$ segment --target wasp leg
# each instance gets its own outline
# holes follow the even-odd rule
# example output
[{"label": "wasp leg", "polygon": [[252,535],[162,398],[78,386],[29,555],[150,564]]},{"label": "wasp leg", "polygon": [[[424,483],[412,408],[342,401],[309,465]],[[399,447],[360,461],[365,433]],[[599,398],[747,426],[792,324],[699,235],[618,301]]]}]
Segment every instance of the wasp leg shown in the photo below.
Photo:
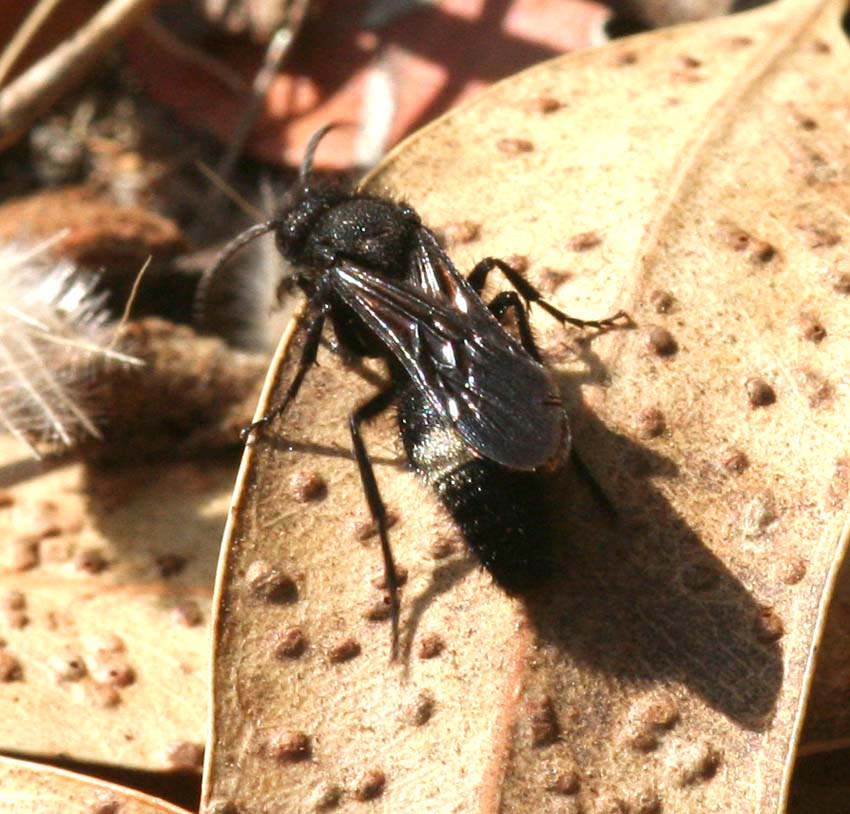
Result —
[{"label": "wasp leg", "polygon": [[392,402],[396,395],[394,387],[390,387],[357,408],[349,417],[349,427],[359,472],[371,515],[377,527],[381,545],[386,585],[389,593],[392,627],[391,660],[395,660],[398,650],[400,604],[398,595],[399,583],[396,569],[388,539],[386,510],[374,474],[373,468],[360,432],[360,425],[384,411]]},{"label": "wasp leg", "polygon": [[503,291],[494,297],[488,305],[489,310],[501,322],[504,315],[509,309],[514,311],[521,343],[526,351],[537,361],[542,362],[530,327],[526,305],[522,302],[516,291]]},{"label": "wasp leg", "polygon": [[477,264],[466,278],[479,295],[485,284],[488,274],[495,269],[501,271],[508,281],[528,304],[535,303],[557,320],[563,324],[567,323],[582,328],[588,327],[602,329],[616,325],[618,320],[624,320],[626,325],[631,324],[631,319],[626,312],[622,310],[611,316],[600,320],[584,320],[569,316],[544,300],[540,292],[517,271],[504,261],[496,258],[485,258]]},{"label": "wasp leg", "polygon": [[262,433],[275,418],[282,414],[296,397],[308,370],[315,364],[325,319],[328,308],[324,307],[311,316],[301,356],[295,376],[290,384],[284,397],[262,417],[241,430],[240,437],[243,441],[247,441],[258,433]]}]

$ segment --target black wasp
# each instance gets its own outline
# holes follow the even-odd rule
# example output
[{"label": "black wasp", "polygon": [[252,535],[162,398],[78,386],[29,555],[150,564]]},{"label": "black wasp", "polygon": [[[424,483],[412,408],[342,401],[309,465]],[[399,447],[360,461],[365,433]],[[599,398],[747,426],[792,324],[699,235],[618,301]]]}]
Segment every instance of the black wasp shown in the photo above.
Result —
[{"label": "black wasp", "polygon": [[[387,532],[386,512],[361,434],[361,425],[396,402],[402,440],[410,463],[437,491],[484,567],[507,593],[520,594],[540,583],[551,568],[550,545],[545,529],[548,481],[570,456],[571,440],[567,416],[555,380],[542,363],[528,322],[528,307],[534,302],[561,323],[602,329],[627,316],[622,311],[604,320],[581,320],[568,316],[542,299],[540,293],[506,262],[490,258],[481,261],[465,279],[412,207],[379,197],[311,183],[312,157],[328,126],[318,131],[309,142],[299,178],[272,219],[248,229],[230,242],[205,277],[205,284],[234,252],[261,234],[274,231],[278,250],[294,269],[293,280],[306,295],[305,340],[296,372],[283,399],[262,418],[243,431],[245,439],[262,430],[294,400],[308,371],[314,365],[325,322],[330,321],[338,344],[356,356],[385,358],[391,373],[389,386],[356,408],[349,417],[350,434],[366,498],[379,533],[393,621],[393,655],[397,647],[399,607],[398,580]],[[480,298],[488,274],[497,268],[514,288],[500,293],[486,305]],[[507,332],[500,322],[512,311],[519,339]]]}]

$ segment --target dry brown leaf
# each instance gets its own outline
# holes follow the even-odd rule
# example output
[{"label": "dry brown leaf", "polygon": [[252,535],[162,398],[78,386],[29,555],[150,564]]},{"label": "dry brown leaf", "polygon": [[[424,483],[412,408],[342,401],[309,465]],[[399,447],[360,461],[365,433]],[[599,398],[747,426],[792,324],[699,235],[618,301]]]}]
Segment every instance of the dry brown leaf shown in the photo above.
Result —
[{"label": "dry brown leaf", "polygon": [[[523,605],[506,598],[463,553],[444,555],[459,539],[433,496],[406,471],[392,415],[376,420],[366,433],[384,498],[399,520],[390,531],[397,560],[409,573],[403,596],[402,663],[388,665],[389,625],[367,619],[381,594],[370,581],[381,569],[374,537],[361,542],[364,504],[344,422],[348,411],[375,388],[324,352],[283,426],[245,455],[222,564],[214,673],[214,728],[204,794],[209,810],[318,811],[335,801],[348,811],[357,799],[379,794],[381,811],[493,813],[783,811],[825,607],[846,540],[846,501],[830,488],[846,456],[849,266],[845,223],[850,176],[845,158],[848,52],[838,3],[796,1],[737,17],[655,33],[559,59],[514,77],[410,139],[385,161],[368,186],[412,202],[429,224],[468,241],[451,249],[461,270],[486,255],[527,257],[530,276],[568,313],[592,318],[626,307],[638,326],[581,344],[535,314],[535,328],[573,406],[576,444],[620,510],[621,526],[608,526],[577,481],[564,490],[563,568],[545,592]],[[263,403],[268,404],[293,372],[286,336]],[[325,483],[323,503],[305,501],[304,482]],[[445,646],[436,658],[420,657],[436,635]]]},{"label": "dry brown leaf", "polygon": [[74,463],[46,467],[19,458],[24,455],[12,439],[2,437],[0,495],[0,751],[150,769],[200,768],[206,725],[209,604],[219,535],[232,482],[232,468],[224,464],[203,467],[188,463],[101,470]]},{"label": "dry brown leaf", "polygon": [[831,600],[823,633],[821,650],[818,655],[817,668],[812,680],[811,697],[803,730],[801,752],[807,754],[850,747],[850,667],[850,637],[847,632],[850,627],[850,560],[845,559],[838,574],[835,592]]},{"label": "dry brown leaf", "polygon": [[52,767],[0,757],[0,809],[6,814],[119,814],[187,814],[184,810],[139,792]]}]

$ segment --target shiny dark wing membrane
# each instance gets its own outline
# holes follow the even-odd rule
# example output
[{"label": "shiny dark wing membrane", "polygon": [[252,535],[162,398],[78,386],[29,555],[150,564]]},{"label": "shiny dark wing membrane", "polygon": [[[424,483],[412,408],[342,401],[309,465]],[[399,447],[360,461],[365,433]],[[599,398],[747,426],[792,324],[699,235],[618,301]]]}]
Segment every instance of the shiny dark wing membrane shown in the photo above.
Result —
[{"label": "shiny dark wing membrane", "polygon": [[411,278],[417,288],[438,298],[445,298],[448,303],[452,302],[456,291],[459,285],[463,285],[463,281],[459,273],[444,250],[439,245],[434,235],[427,229],[422,227],[419,234],[420,239],[412,256]]},{"label": "shiny dark wing membrane", "polygon": [[363,320],[394,356],[423,395],[451,422],[468,445],[485,457],[510,468],[528,471],[550,463],[569,443],[564,412],[550,375],[509,336],[455,271],[453,281],[457,283],[452,296],[442,290],[439,296],[402,281],[388,281],[349,261],[340,261],[330,270],[336,294]]}]

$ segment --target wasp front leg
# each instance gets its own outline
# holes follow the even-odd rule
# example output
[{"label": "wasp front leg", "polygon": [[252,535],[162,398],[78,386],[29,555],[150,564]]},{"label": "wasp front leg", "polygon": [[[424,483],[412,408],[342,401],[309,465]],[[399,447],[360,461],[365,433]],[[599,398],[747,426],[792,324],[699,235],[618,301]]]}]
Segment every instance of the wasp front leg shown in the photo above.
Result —
[{"label": "wasp front leg", "polygon": [[240,437],[244,442],[249,442],[264,432],[272,421],[283,413],[295,399],[305,378],[307,373],[316,362],[317,354],[329,306],[325,305],[318,311],[313,313],[309,318],[306,337],[296,373],[286,392],[285,396],[263,416],[241,430]]}]

